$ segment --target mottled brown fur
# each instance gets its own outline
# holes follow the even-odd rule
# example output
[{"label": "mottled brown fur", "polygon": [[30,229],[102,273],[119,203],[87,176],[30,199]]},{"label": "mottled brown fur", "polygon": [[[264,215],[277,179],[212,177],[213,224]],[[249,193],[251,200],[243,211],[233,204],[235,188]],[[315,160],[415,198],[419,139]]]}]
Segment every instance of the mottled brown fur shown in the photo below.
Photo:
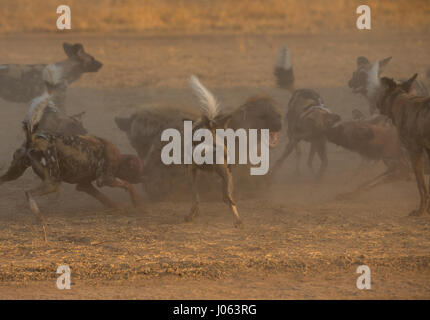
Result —
[{"label": "mottled brown fur", "polygon": [[425,182],[424,171],[424,159],[425,155],[430,156],[430,97],[420,97],[410,94],[409,92],[417,75],[415,74],[412,78],[401,84],[397,84],[394,80],[387,78],[382,78],[377,98],[377,107],[381,114],[388,116],[393,122],[398,131],[399,137],[409,154],[412,166],[415,174],[420,197],[420,203],[418,209],[412,211],[410,215],[421,215],[429,211],[429,192]]}]

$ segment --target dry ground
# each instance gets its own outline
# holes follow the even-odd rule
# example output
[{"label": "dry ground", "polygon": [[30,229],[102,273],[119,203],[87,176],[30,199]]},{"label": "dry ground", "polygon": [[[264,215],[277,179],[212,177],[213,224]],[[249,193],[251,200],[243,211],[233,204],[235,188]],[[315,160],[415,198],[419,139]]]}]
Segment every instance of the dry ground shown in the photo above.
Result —
[{"label": "dry ground", "polygon": [[[144,212],[132,209],[125,194],[110,189],[104,190],[125,205],[121,212],[102,209],[97,202],[65,185],[58,196],[54,195],[38,200],[47,219],[49,243],[42,242],[41,230],[27,208],[23,191],[37,184],[38,180],[30,170],[20,180],[0,186],[0,298],[54,298],[224,298],[239,299],[344,298],[348,299],[379,298],[430,298],[430,215],[417,218],[407,216],[417,203],[418,195],[413,180],[380,187],[351,201],[336,201],[334,196],[383,171],[382,164],[375,164],[355,179],[350,178],[361,160],[358,156],[334,146],[329,146],[329,172],[323,183],[315,184],[305,167],[299,177],[294,172],[294,156],[289,160],[271,188],[238,193],[238,207],[245,223],[244,230],[234,229],[228,208],[219,200],[203,202],[202,213],[193,224],[185,223],[183,219],[190,205],[187,189],[181,202],[148,203]],[[140,105],[170,104],[188,108],[197,106],[185,83],[189,73],[197,73],[225,104],[237,105],[253,94],[266,91],[286,106],[289,95],[274,86],[272,68],[278,46],[288,41],[292,51],[298,87],[314,87],[321,93],[328,106],[346,118],[355,107],[367,112],[365,100],[354,95],[345,87],[359,54],[374,59],[392,55],[394,59],[385,74],[398,78],[424,71],[430,64],[429,35],[380,36],[362,35],[340,36],[158,36],[134,36],[75,35],[0,36],[0,63],[21,63],[52,62],[62,59],[61,45],[63,41],[81,41],[88,51],[105,64],[99,73],[85,76],[70,88],[66,107],[70,114],[86,110],[85,125],[93,133],[110,139],[125,152],[132,151],[125,136],[115,126],[113,116],[129,114]],[[23,141],[19,126],[28,107],[24,104],[15,104],[0,99],[1,154],[0,167],[6,168],[14,151]],[[57,265],[68,264],[72,271],[72,290],[60,291],[55,288]],[[367,264],[372,270],[372,289],[366,292],[356,289],[356,267]],[[275,159],[286,140],[282,141],[270,158]]]}]

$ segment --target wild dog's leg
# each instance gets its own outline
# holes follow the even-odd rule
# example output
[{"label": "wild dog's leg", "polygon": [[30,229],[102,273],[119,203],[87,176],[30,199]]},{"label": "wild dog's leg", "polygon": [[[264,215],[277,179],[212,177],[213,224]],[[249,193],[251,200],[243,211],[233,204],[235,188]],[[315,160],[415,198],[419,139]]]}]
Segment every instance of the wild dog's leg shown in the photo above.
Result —
[{"label": "wild dog's leg", "polygon": [[[427,213],[430,214],[430,175],[429,177],[428,187],[427,206]],[[426,149],[427,159],[428,160],[430,160],[430,149]],[[423,165],[423,172],[424,170],[425,162]]]},{"label": "wild dog's leg", "polygon": [[315,143],[311,143],[310,148],[310,152],[309,152],[307,164],[310,171],[313,173],[313,160],[316,152],[316,148],[314,144]]},{"label": "wild dog's leg", "polygon": [[102,186],[104,185],[112,187],[116,187],[125,189],[129,194],[133,204],[136,207],[140,207],[144,206],[142,201],[136,192],[133,186],[133,185],[126,181],[115,177],[109,177],[105,176],[101,179],[103,179],[103,183],[98,182],[98,186]]},{"label": "wild dog's leg", "polygon": [[296,175],[300,175],[301,173],[301,159],[302,151],[300,145],[297,143],[295,147],[296,163],[296,169],[295,171]]},{"label": "wild dog's leg", "polygon": [[46,223],[40,212],[40,211],[33,197],[40,196],[58,191],[60,183],[48,180],[44,180],[40,186],[31,190],[25,192],[26,197],[28,201],[31,210],[41,222],[44,234],[44,239],[46,243],[47,240]]},{"label": "wild dog's leg", "polygon": [[348,192],[340,194],[335,198],[339,199],[343,199],[341,200],[349,199],[365,191],[367,191],[379,185],[392,182],[401,179],[401,177],[394,172],[393,169],[389,168],[381,174],[362,184],[354,191],[352,192]]},{"label": "wild dog's leg", "polygon": [[424,154],[422,149],[420,150],[409,150],[412,165],[416,178],[418,188],[420,196],[420,205],[418,209],[414,210],[409,214],[412,216],[421,216],[427,210],[428,204],[428,195],[427,188],[425,183],[424,170]]},{"label": "wild dog's leg", "polygon": [[22,147],[15,151],[13,156],[13,160],[6,173],[1,176],[0,179],[0,185],[6,182],[18,179],[26,170],[31,165],[30,161],[26,155],[26,151],[24,147]]},{"label": "wild dog's leg", "polygon": [[229,206],[233,214],[235,219],[234,226],[237,227],[241,226],[242,224],[235,202],[232,195],[233,191],[233,181],[231,172],[230,168],[226,165],[217,165],[216,170],[217,174],[222,178],[223,188],[223,196],[224,200]]},{"label": "wild dog's leg", "polygon": [[328,165],[328,161],[326,147],[326,141],[325,139],[321,139],[315,143],[316,150],[321,160],[321,164],[320,169],[316,177],[318,179],[316,180],[321,180],[326,170]]},{"label": "wild dog's leg", "polygon": [[193,221],[194,217],[199,213],[199,206],[200,200],[197,182],[199,169],[195,166],[191,164],[188,168],[189,175],[191,178],[191,183],[192,199],[193,203],[189,213],[185,218],[185,222],[189,222]]},{"label": "wild dog's leg", "polygon": [[350,181],[354,179],[360,174],[364,171],[365,171],[367,167],[369,167],[371,160],[365,159],[367,158],[362,157],[359,165],[355,170],[351,176],[351,177],[348,178],[348,181]]},{"label": "wild dog's leg", "polygon": [[89,182],[84,182],[86,183],[80,183],[76,185],[76,190],[84,192],[92,196],[98,200],[104,205],[111,208],[115,208],[118,206],[114,203],[110,199],[97,189]]},{"label": "wild dog's leg", "polygon": [[275,173],[281,166],[285,160],[291,153],[297,145],[299,141],[298,139],[294,139],[290,140],[281,156],[276,162],[273,167],[271,171],[271,174]]}]

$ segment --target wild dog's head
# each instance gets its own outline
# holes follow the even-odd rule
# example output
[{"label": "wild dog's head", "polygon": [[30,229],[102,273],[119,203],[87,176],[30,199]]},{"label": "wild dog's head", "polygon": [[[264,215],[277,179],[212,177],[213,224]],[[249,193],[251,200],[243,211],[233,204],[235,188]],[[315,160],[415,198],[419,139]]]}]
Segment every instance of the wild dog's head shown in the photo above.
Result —
[{"label": "wild dog's head", "polygon": [[97,72],[103,65],[101,62],[97,61],[94,57],[89,54],[85,52],[83,45],[79,43],[73,44],[67,43],[63,43],[63,47],[66,54],[68,58],[78,62],[82,72]]},{"label": "wild dog's head", "polygon": [[[354,93],[360,93],[366,96],[368,95],[368,90],[370,83],[368,83],[374,79],[370,79],[372,76],[371,71],[373,66],[367,58],[363,56],[357,57],[357,68],[353,73],[351,78],[348,82],[348,86],[353,89]],[[385,68],[392,58],[393,57],[389,57],[379,61],[379,64],[377,76],[379,77]]]},{"label": "wild dog's head", "polygon": [[409,79],[400,83],[398,83],[391,78],[385,77],[381,78],[379,87],[378,92],[377,104],[376,105],[381,114],[386,115],[390,117],[391,115],[391,109],[393,101],[394,100],[389,98],[402,93],[408,93],[412,90],[414,82],[419,74],[416,73]]},{"label": "wild dog's head", "polygon": [[307,131],[317,130],[321,132],[325,133],[337,123],[342,119],[338,114],[334,113],[324,106],[315,106],[307,111],[301,116],[304,121],[304,126],[308,128]]},{"label": "wild dog's head", "polygon": [[121,154],[121,159],[118,171],[116,176],[121,179],[127,181],[131,183],[138,183],[142,182],[143,169],[143,165],[141,160],[137,156],[129,154]]},{"label": "wild dog's head", "polygon": [[249,98],[239,109],[232,120],[232,124],[236,127],[243,127],[251,129],[269,129],[269,146],[274,147],[277,145],[279,134],[282,128],[282,115],[279,107],[275,100],[267,96],[261,95]]}]

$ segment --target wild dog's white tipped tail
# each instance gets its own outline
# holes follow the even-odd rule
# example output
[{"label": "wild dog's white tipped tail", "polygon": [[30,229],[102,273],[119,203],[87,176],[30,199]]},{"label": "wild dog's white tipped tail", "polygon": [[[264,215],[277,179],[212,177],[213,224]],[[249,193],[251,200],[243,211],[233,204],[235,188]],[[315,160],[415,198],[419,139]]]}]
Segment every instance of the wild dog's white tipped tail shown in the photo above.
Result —
[{"label": "wild dog's white tipped tail", "polygon": [[278,55],[276,61],[275,67],[278,68],[285,69],[283,70],[288,70],[292,68],[290,51],[288,47],[288,45],[284,44],[279,50]]},{"label": "wild dog's white tipped tail", "polygon": [[376,61],[372,66],[368,73],[367,86],[367,94],[368,98],[373,97],[380,85],[379,72],[379,61]]},{"label": "wild dog's white tipped tail", "polygon": [[192,89],[195,94],[199,100],[200,104],[200,109],[203,115],[207,118],[212,121],[220,114],[221,110],[220,106],[214,95],[200,83],[199,79],[195,75],[191,75],[189,82]]},{"label": "wild dog's white tipped tail", "polygon": [[55,64],[48,64],[44,69],[42,75],[43,80],[49,84],[53,86],[60,84],[63,79],[63,71],[61,67]]},{"label": "wild dog's white tipped tail", "polygon": [[290,51],[287,45],[283,45],[279,50],[275,66],[274,74],[276,78],[277,83],[279,87],[286,89],[290,91],[294,91],[294,74],[291,59]]},{"label": "wild dog's white tipped tail", "polygon": [[42,117],[46,108],[50,107],[56,109],[57,109],[53,103],[49,94],[46,92],[38,97],[33,99],[27,112],[24,121],[27,125],[30,134],[32,133],[34,128],[38,124]]}]

